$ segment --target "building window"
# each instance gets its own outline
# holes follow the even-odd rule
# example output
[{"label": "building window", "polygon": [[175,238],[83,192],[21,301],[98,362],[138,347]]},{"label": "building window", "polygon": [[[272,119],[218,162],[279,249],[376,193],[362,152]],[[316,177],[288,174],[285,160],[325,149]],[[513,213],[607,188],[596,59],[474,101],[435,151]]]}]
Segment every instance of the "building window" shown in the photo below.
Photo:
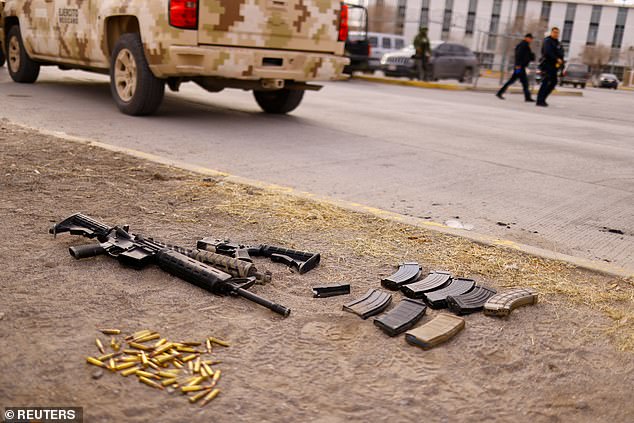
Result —
[{"label": "building window", "polygon": [[612,45],[612,49],[620,49],[622,45],[624,30],[626,22],[627,15],[628,9],[621,6],[618,10],[617,16],[613,38]]},{"label": "building window", "polygon": [[453,4],[453,0],[446,0],[445,4],[445,8],[443,17],[442,30],[441,38],[444,40],[447,40],[450,32],[452,15]]},{"label": "building window", "polygon": [[496,48],[497,40],[497,34],[499,26],[501,8],[502,0],[494,0],[492,11],[491,19],[488,38],[487,43],[487,50],[493,50]]},{"label": "building window", "polygon": [[468,34],[472,34],[474,33],[475,21],[477,5],[477,0],[470,0],[469,2],[469,6],[466,25],[465,33]]},{"label": "building window", "polygon": [[568,3],[567,5],[565,18],[562,37],[562,44],[566,49],[570,44],[576,10],[576,3]]},{"label": "building window", "polygon": [[540,17],[541,21],[547,23],[549,22],[550,18],[552,3],[551,1],[544,1],[542,4],[541,12]]},{"label": "building window", "polygon": [[405,19],[406,11],[406,6],[407,0],[399,0],[397,6],[397,16],[396,29],[399,34],[403,33]]},{"label": "building window", "polygon": [[516,16],[519,20],[519,18],[524,18],[526,14],[527,0],[518,0],[518,3],[516,12]]},{"label": "building window", "polygon": [[429,17],[429,6],[430,0],[422,0],[421,10],[419,23],[419,27],[428,27]]},{"label": "building window", "polygon": [[594,5],[592,9],[591,19],[590,20],[587,39],[586,45],[592,46],[596,44],[598,33],[599,24],[601,16],[602,8],[601,6]]}]

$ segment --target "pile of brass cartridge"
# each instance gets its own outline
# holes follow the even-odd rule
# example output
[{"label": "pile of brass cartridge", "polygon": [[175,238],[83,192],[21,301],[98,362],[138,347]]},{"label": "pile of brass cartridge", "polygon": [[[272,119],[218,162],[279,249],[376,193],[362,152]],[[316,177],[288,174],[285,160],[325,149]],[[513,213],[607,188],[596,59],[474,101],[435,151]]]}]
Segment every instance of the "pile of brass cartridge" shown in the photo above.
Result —
[{"label": "pile of brass cartridge", "polygon": [[[104,343],[97,337],[95,342],[101,356],[85,358],[88,363],[120,374],[125,377],[135,375],[139,382],[160,390],[170,387],[188,396],[190,403],[200,402],[202,408],[221,392],[217,387],[222,371],[211,367],[222,362],[202,359],[204,354],[211,354],[214,345],[228,347],[230,343],[211,337],[207,338],[204,342],[171,342],[161,337],[158,332],[143,330],[122,338],[120,329],[101,329],[100,332],[111,337],[109,343]],[[122,346],[127,343],[128,349]]]}]

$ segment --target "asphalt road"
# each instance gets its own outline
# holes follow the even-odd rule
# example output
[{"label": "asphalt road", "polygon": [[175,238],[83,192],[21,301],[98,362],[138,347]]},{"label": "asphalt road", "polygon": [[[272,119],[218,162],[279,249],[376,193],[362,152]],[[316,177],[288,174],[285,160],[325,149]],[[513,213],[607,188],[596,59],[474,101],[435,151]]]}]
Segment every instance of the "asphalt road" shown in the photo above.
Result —
[{"label": "asphalt road", "polygon": [[520,95],[508,95],[504,102],[489,94],[430,90],[357,82],[329,83],[320,93],[308,92],[301,107],[289,117],[262,115],[249,92],[230,90],[215,94],[207,93],[190,83],[183,86],[180,93],[169,93],[158,116],[137,119],[120,114],[111,100],[106,78],[82,72],[66,72],[44,68],[36,85],[21,85],[11,82],[4,68],[0,73],[0,116],[21,124],[87,137],[247,177],[439,222],[456,221],[472,230],[576,256],[606,261],[634,270],[634,92],[586,89],[583,97],[550,97],[551,108],[543,109],[523,102]]}]

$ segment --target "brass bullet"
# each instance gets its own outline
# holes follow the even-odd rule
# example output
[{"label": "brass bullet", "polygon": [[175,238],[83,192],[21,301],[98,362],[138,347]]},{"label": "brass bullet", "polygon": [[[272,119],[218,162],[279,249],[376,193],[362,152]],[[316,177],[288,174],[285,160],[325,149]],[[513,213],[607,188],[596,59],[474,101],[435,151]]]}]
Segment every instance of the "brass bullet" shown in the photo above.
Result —
[{"label": "brass bullet", "polygon": [[186,356],[181,359],[182,362],[189,362],[189,361],[194,359],[198,356],[195,354],[191,354]]},{"label": "brass bullet", "polygon": [[161,385],[143,376],[141,376],[140,378],[139,376],[139,381],[149,386],[162,390],[165,389]]},{"label": "brass bullet", "polygon": [[137,367],[133,367],[135,368],[130,368],[120,372],[121,375],[126,377],[133,374],[136,374],[136,371],[141,370]]},{"label": "brass bullet", "polygon": [[185,346],[176,346],[177,351],[183,352],[194,353],[198,352],[197,350],[191,347]]},{"label": "brass bullet", "polygon": [[155,349],[150,355],[152,357],[159,355],[168,350],[172,347],[172,344],[171,343],[167,343]]},{"label": "brass bullet", "polygon": [[205,406],[205,405],[211,401],[216,397],[217,397],[220,392],[220,390],[216,388],[217,389],[214,389],[205,396],[201,404],[201,407]]},{"label": "brass bullet", "polygon": [[200,392],[193,396],[189,398],[189,400],[191,403],[195,403],[196,402],[201,398],[207,395],[211,389],[212,388],[206,388],[204,391]]},{"label": "brass bullet", "polygon": [[221,375],[221,371],[219,370],[217,370],[214,374],[212,378],[211,385],[213,387],[216,385],[219,380]]},{"label": "brass bullet", "polygon": [[212,368],[207,364],[206,363],[202,363],[202,366],[210,377],[214,374],[214,372]]},{"label": "brass bullet", "polygon": [[141,344],[131,341],[127,343],[130,347],[145,351],[153,350],[152,349],[152,347]]},{"label": "brass bullet", "polygon": [[168,339],[162,338],[153,345],[154,348],[158,348],[159,347],[167,342],[167,340]]},{"label": "brass bullet", "polygon": [[205,377],[199,376],[201,377],[196,377],[188,379],[186,386],[191,386],[198,385],[205,380]]},{"label": "brass bullet", "polygon": [[133,339],[132,342],[142,343],[145,342],[161,338],[159,333],[152,333],[138,338]]},{"label": "brass bullet", "polygon": [[148,358],[146,354],[142,350],[141,355],[141,361],[144,367],[148,365]]},{"label": "brass bullet", "polygon": [[121,361],[126,362],[130,362],[137,363],[141,361],[141,358],[137,356],[132,356],[128,357],[125,357],[121,358]]},{"label": "brass bullet", "polygon": [[152,361],[147,362],[148,366],[157,371],[160,371],[161,367],[160,367]]},{"label": "brass bullet", "polygon": [[137,370],[136,373],[137,376],[142,377],[150,378],[155,379],[159,379],[161,378],[157,375],[153,373],[148,372],[141,370]]},{"label": "brass bullet", "polygon": [[203,343],[199,342],[182,342],[178,343],[181,344],[185,346],[192,346],[194,347],[199,346]]},{"label": "brass bullet", "polygon": [[144,336],[152,333],[152,331],[148,330],[143,330],[136,332],[125,338],[128,339],[132,339],[142,337]]},{"label": "brass bullet", "polygon": [[205,368],[201,366],[200,371],[201,376],[205,377],[206,378],[210,376],[209,372],[208,374]]},{"label": "brass bullet", "polygon": [[115,362],[113,358],[110,358],[109,361],[109,369],[112,371],[116,371],[116,366]]},{"label": "brass bullet", "polygon": [[168,356],[162,355],[164,356],[157,357],[157,361],[160,363],[158,364],[162,364],[168,361],[172,360],[177,357],[180,356],[181,353],[174,353],[176,354],[166,355]]},{"label": "brass bullet", "polygon": [[127,362],[117,365],[115,368],[115,370],[119,371],[120,370],[124,370],[135,366],[138,364],[135,362]]},{"label": "brass bullet", "polygon": [[118,335],[122,332],[118,329],[98,329],[105,335]]},{"label": "brass bullet", "polygon": [[200,373],[201,361],[200,357],[198,357],[195,362],[194,365],[194,373]]},{"label": "brass bullet", "polygon": [[192,386],[185,386],[181,388],[181,390],[183,393],[200,391],[206,389],[202,386],[198,385],[194,385]]},{"label": "brass bullet", "polygon": [[131,349],[125,349],[124,348],[123,353],[130,355],[140,355],[140,351],[135,350]]},{"label": "brass bullet", "polygon": [[166,370],[160,371],[159,370],[158,375],[165,378],[175,378],[177,377],[179,372],[175,369],[171,369],[173,370]]},{"label": "brass bullet", "polygon": [[120,356],[123,353],[119,352],[114,352],[98,357],[98,360],[102,361],[107,360],[111,358]]},{"label": "brass bullet", "polygon": [[207,352],[210,353],[212,352],[212,347],[210,339],[208,339],[207,338],[206,343]]},{"label": "brass bullet", "polygon": [[177,382],[177,378],[175,376],[174,378],[163,380],[161,383],[162,386],[166,386],[171,385]]},{"label": "brass bullet", "polygon": [[86,357],[87,362],[96,366],[104,368],[107,368],[107,365],[97,359],[93,357]]},{"label": "brass bullet", "polygon": [[96,338],[95,343],[101,353],[101,354],[105,354],[105,352],[104,347],[102,343],[99,339],[100,338]]},{"label": "brass bullet", "polygon": [[116,337],[112,337],[110,343],[110,345],[113,350],[118,352],[120,348],[120,343],[117,342],[115,338]]},{"label": "brass bullet", "polygon": [[221,340],[218,339],[213,337],[209,337],[208,339],[212,342],[225,347],[229,347],[230,346],[229,342]]},{"label": "brass bullet", "polygon": [[183,363],[179,360],[176,357],[172,362],[177,369],[181,369],[183,367]]},{"label": "brass bullet", "polygon": [[222,363],[222,361],[212,360],[207,360],[203,361],[203,363],[208,365],[211,366]]}]

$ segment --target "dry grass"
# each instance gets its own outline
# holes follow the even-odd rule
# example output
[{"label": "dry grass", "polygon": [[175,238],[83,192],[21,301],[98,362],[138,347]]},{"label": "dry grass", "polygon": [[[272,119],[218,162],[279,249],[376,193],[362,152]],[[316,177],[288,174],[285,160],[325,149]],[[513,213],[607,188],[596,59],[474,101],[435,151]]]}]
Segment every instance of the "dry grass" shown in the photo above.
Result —
[{"label": "dry grass", "polygon": [[[211,182],[187,182],[183,187],[183,195],[199,198],[224,198],[222,202],[211,207],[238,218],[246,224],[255,224],[265,228],[281,242],[291,244],[301,234],[319,234],[319,239],[337,251],[350,251],[357,255],[390,264],[406,260],[417,260],[427,269],[446,269],[457,275],[472,276],[505,287],[531,286],[540,292],[542,302],[568,302],[604,312],[614,323],[607,331],[621,350],[634,350],[634,284],[629,280],[610,277],[579,269],[567,263],[539,258],[508,249],[477,244],[468,240],[360,213],[352,212],[330,205],[256,188],[216,180]],[[195,207],[189,211],[194,214],[200,214],[203,209]]]}]

